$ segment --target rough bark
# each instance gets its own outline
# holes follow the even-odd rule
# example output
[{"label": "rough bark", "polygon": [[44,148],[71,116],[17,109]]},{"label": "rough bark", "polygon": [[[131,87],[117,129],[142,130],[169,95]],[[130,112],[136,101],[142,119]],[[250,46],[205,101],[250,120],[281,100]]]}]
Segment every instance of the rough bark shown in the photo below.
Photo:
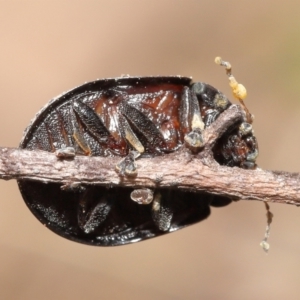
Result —
[{"label": "rough bark", "polygon": [[77,156],[72,159],[59,159],[55,154],[42,151],[31,151],[14,148],[0,148],[0,179],[8,180],[13,179],[27,179],[48,182],[58,182],[63,185],[76,183],[83,184],[153,188],[158,186],[168,188],[201,191],[205,191],[215,194],[227,196],[233,199],[268,201],[273,202],[300,205],[300,175],[286,172],[278,172],[266,171],[259,168],[255,170],[247,170],[235,167],[220,166],[213,158],[211,149],[217,139],[233,124],[243,119],[243,111],[239,106],[233,105],[227,110],[208,128],[203,132],[205,144],[204,149],[197,154],[192,154],[190,150],[184,147],[175,153],[151,158],[137,158],[138,174],[135,178],[125,177],[120,177],[115,170],[116,164],[120,161],[120,157],[95,157]]}]

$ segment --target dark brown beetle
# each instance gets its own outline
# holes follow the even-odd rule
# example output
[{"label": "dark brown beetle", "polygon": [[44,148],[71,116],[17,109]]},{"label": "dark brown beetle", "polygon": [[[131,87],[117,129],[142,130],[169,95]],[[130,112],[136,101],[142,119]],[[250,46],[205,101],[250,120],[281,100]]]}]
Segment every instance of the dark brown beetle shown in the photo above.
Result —
[{"label": "dark brown beetle", "polygon": [[[121,176],[136,176],[135,160],[136,156],[157,156],[176,151],[185,144],[193,150],[202,148],[202,130],[216,119],[222,111],[228,108],[231,104],[225,96],[213,87],[204,83],[192,83],[190,78],[178,77],[128,77],[99,80],[85,84],[65,93],[54,99],[38,113],[26,131],[19,147],[31,150],[38,149],[56,153],[60,156],[87,155],[98,156],[120,156],[120,163],[115,167]],[[218,196],[158,188],[153,191],[145,189],[137,190],[119,187],[80,186],[64,189],[58,184],[19,180],[19,186],[23,197],[30,210],[43,224],[56,233],[71,240],[91,245],[106,246],[124,245],[169,233],[207,218],[210,213],[210,205],[221,206],[228,204],[231,200]],[[255,159],[257,155],[257,144],[250,124],[245,122],[233,128],[221,138],[214,148],[214,157],[220,164],[245,168],[255,168]]]}]

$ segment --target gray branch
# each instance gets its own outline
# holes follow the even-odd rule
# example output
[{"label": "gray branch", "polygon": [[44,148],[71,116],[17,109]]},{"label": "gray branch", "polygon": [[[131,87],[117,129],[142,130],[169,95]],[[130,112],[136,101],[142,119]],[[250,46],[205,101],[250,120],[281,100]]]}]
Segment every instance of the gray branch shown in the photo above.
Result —
[{"label": "gray branch", "polygon": [[214,123],[203,132],[205,147],[199,154],[193,154],[184,147],[175,153],[149,158],[137,158],[138,175],[133,178],[119,176],[115,169],[116,164],[120,161],[120,157],[95,157],[77,156],[73,159],[59,159],[55,154],[43,151],[31,151],[12,148],[0,148],[0,179],[8,180],[13,179],[26,179],[45,182],[57,182],[63,185],[74,184],[113,186],[122,186],[139,188],[144,187],[152,188],[161,187],[193,191],[204,191],[214,194],[226,196],[234,199],[267,201],[300,205],[300,175],[291,173],[266,171],[259,168],[255,170],[247,170],[235,167],[220,166],[213,158],[211,149],[218,138],[231,126],[244,118],[242,109],[237,105],[233,105],[223,113]]}]

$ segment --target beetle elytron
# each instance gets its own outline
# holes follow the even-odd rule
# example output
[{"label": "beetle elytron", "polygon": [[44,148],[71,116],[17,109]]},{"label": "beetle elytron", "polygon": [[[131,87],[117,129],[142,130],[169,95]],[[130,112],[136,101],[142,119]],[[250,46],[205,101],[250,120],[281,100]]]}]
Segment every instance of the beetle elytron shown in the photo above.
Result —
[{"label": "beetle elytron", "polygon": [[[136,176],[135,160],[137,156],[150,156],[164,155],[176,151],[186,145],[191,151],[200,150],[203,142],[201,132],[221,115],[231,104],[227,97],[210,85],[201,82],[193,83],[190,78],[175,76],[177,77],[127,77],[99,80],[85,84],[65,93],[54,99],[40,111],[27,129],[20,145],[24,149],[54,152],[63,155],[120,156],[120,162],[115,169],[122,176]],[[158,188],[154,190],[119,187],[81,186],[77,188],[64,189],[57,183],[45,183],[19,179],[18,183],[25,202],[34,215],[47,227],[58,234],[71,240],[91,245],[106,246],[122,245],[143,240],[171,232],[204,219],[210,215],[210,205],[221,206],[228,204],[232,200],[223,197],[175,190]],[[224,135],[216,144],[213,151],[216,161],[223,165],[252,169],[256,167],[255,161],[258,152],[257,143],[250,124],[246,121],[237,125]]]}]

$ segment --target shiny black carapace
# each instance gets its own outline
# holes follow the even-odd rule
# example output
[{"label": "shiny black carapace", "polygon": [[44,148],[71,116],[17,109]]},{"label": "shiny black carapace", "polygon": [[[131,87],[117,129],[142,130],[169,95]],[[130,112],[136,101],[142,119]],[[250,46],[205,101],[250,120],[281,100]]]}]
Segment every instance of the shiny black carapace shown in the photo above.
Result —
[{"label": "shiny black carapace", "polygon": [[[231,104],[227,97],[211,86],[202,82],[193,83],[190,78],[175,76],[177,77],[127,77],[99,80],[85,84],[65,93],[54,99],[38,113],[26,131],[20,145],[24,149],[56,152],[58,156],[86,155],[93,156],[120,156],[120,163],[115,167],[120,176],[138,176],[135,165],[135,159],[140,156],[149,156],[166,155],[186,146],[192,151],[200,150],[203,142],[201,132],[217,119],[220,113],[228,108]],[[207,218],[210,213],[210,205],[221,206],[228,204],[232,200],[203,193],[197,193],[158,188],[153,190],[116,187],[104,187],[88,185],[66,187],[56,183],[45,183],[26,180],[18,180],[19,186],[25,202],[34,215],[47,227],[56,233],[71,240],[91,245],[104,246],[124,245],[169,233]],[[214,156],[217,162],[223,165],[252,169],[256,167],[255,161],[258,152],[257,143],[250,124],[242,122],[223,135],[214,148]]]}]

